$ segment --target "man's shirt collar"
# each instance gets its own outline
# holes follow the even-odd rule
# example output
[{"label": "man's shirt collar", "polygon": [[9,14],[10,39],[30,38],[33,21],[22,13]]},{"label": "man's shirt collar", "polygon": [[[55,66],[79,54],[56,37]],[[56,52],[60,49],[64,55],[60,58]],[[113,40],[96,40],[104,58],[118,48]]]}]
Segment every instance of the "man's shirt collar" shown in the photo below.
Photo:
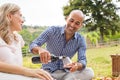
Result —
[{"label": "man's shirt collar", "polygon": [[[63,35],[65,34],[65,27],[67,26],[64,26],[63,28],[62,26],[61,35]],[[77,33],[76,31],[73,37],[73,39],[77,39]]]}]

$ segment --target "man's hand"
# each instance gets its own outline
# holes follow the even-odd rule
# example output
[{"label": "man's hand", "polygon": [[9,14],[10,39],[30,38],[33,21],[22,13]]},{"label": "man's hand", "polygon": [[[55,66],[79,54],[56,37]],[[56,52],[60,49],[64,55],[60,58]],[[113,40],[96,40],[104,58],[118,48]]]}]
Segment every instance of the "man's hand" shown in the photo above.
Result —
[{"label": "man's hand", "polygon": [[66,68],[70,68],[70,72],[74,72],[75,71],[83,69],[82,68],[82,64],[77,62],[72,62],[74,63],[67,64],[63,67]]},{"label": "man's hand", "polygon": [[39,54],[40,58],[40,62],[44,63],[48,63],[51,59],[51,57],[50,52],[40,47],[37,46],[32,49],[32,53],[37,54]]},{"label": "man's hand", "polygon": [[50,51],[48,51],[44,49],[39,49],[39,53],[41,62],[43,63],[47,63],[51,60],[51,56],[49,52]]}]

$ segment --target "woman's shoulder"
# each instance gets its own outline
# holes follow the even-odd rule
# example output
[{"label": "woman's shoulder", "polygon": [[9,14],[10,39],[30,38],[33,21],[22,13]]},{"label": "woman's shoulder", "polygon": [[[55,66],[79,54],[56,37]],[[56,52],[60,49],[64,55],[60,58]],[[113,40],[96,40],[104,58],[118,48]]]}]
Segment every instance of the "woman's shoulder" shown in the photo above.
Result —
[{"label": "woman's shoulder", "polygon": [[19,39],[23,37],[17,32],[15,30],[13,33],[15,36],[16,37]]},{"label": "woman's shoulder", "polygon": [[0,37],[0,46],[7,45],[5,41]]},{"label": "woman's shoulder", "polygon": [[19,41],[22,47],[23,47],[25,43],[22,37],[18,32],[14,32],[14,34],[18,40],[18,43]]}]

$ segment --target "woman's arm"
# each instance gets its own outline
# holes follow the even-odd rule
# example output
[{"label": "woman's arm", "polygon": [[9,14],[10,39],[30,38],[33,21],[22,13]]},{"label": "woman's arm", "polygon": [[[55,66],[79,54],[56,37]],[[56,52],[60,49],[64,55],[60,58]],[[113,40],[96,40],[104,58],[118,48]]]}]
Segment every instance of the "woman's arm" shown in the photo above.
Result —
[{"label": "woman's arm", "polygon": [[0,71],[3,72],[16,74],[20,74],[25,75],[23,74],[25,70],[25,68],[18,66],[6,63],[0,61]]},{"label": "woman's arm", "polygon": [[51,78],[50,74],[45,71],[41,69],[31,69],[19,66],[9,64],[2,62],[0,62],[0,72],[10,73],[13,74],[17,74],[26,76],[35,77],[42,79],[48,80],[52,80],[52,76]]},{"label": "woman's arm", "polygon": [[[13,56],[17,53],[11,53],[15,51],[11,51],[13,50],[9,47],[4,46],[0,46],[0,72],[10,73],[13,74],[17,74],[27,76],[36,77],[41,79],[52,80],[52,77],[49,75],[51,74],[49,74],[43,70],[41,69],[34,69],[26,68],[22,66],[18,66],[16,63],[15,61],[14,63],[14,59],[12,59],[16,56]],[[15,65],[13,64],[15,63]]]}]

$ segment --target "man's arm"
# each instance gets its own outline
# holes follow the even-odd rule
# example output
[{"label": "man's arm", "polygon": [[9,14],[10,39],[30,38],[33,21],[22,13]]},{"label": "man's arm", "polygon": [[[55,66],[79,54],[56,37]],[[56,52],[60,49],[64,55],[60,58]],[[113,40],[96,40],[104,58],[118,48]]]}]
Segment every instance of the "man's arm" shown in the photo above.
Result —
[{"label": "man's arm", "polygon": [[37,47],[32,48],[31,52],[35,54],[39,54],[39,51],[43,50],[41,48],[36,46]]},{"label": "man's arm", "polygon": [[80,44],[80,46],[78,50],[78,64],[79,68],[78,69],[82,68],[83,70],[86,66],[87,61],[86,58],[86,42],[83,36],[80,41],[81,41]]}]

